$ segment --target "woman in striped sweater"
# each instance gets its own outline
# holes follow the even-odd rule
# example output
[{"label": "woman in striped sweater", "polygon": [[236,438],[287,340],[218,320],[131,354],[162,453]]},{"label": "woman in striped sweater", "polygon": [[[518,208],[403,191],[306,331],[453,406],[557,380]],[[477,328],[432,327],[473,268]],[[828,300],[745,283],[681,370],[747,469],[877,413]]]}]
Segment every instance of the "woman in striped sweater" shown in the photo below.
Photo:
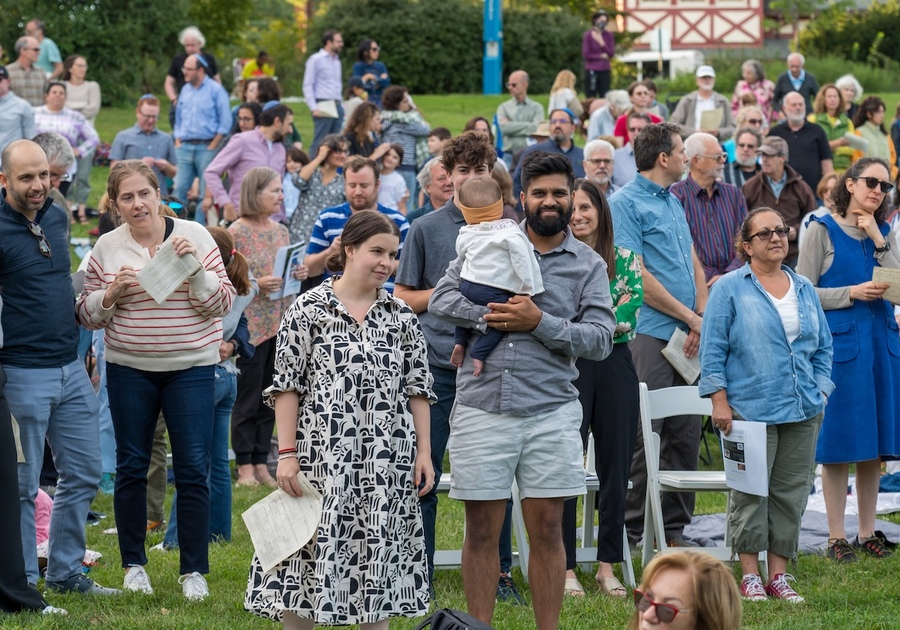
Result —
[{"label": "woman in striped sweater", "polygon": [[[209,501],[207,471],[214,412],[214,377],[222,335],[221,317],[230,311],[235,293],[214,240],[205,228],[193,222],[160,216],[160,198],[157,179],[151,169],[138,159],[119,162],[110,172],[107,187],[110,202],[124,223],[99,239],[92,252],[77,310],[80,323],[90,329],[105,327],[108,395],[117,444],[117,473],[114,503],[126,590],[149,594],[153,591],[143,566],[147,561],[144,544],[146,532],[146,481],[154,432],[160,408],[164,415],[170,437],[178,498],[180,558],[183,592],[188,599],[204,599],[209,593],[203,574],[208,572]],[[168,241],[178,256],[193,256],[202,266],[161,303],[157,303],[137,281],[137,274]]]}]

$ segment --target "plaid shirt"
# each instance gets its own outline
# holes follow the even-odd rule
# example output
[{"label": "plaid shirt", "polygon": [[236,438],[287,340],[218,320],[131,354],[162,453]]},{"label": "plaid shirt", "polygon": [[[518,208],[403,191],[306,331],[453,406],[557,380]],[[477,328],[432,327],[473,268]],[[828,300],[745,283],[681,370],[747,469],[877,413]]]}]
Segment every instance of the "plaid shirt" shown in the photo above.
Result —
[{"label": "plaid shirt", "polygon": [[32,106],[37,107],[43,105],[44,101],[44,90],[46,82],[46,73],[34,63],[29,71],[20,66],[18,62],[13,62],[5,67],[9,74],[10,84],[10,89],[18,96],[29,102]]},{"label": "plaid shirt", "polygon": [[83,115],[71,109],[64,108],[58,112],[50,112],[46,106],[35,107],[35,129],[37,133],[48,132],[54,132],[64,136],[73,149],[78,149],[82,157],[96,148],[99,142],[99,138],[96,131],[87,121]]}]

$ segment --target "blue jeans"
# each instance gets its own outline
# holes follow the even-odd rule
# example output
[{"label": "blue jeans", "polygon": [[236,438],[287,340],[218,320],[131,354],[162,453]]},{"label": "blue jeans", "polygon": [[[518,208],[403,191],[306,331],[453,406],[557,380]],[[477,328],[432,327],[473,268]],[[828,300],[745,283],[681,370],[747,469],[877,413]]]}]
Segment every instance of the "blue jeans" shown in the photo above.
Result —
[{"label": "blue jeans", "polygon": [[417,170],[414,165],[402,165],[398,167],[397,171],[403,178],[407,186],[409,193],[409,198],[407,202],[407,210],[409,211],[416,206],[418,197],[417,196],[418,191]]},{"label": "blue jeans", "polygon": [[199,144],[183,143],[175,149],[178,162],[178,167],[174,182],[174,195],[183,203],[187,204],[187,194],[195,178],[199,178],[199,195],[197,219],[201,224],[205,225],[205,216],[199,208],[205,192],[205,182],[203,178],[203,173],[217,153],[217,150],[208,150],[206,144]]},{"label": "blue jeans", "polygon": [[215,365],[201,366],[170,372],[150,372],[107,362],[108,391],[117,444],[117,470],[114,504],[123,567],[146,564],[145,542],[147,513],[146,508],[147,477],[158,414],[162,410],[170,437],[180,512],[184,520],[179,536],[181,545],[180,564],[181,573],[208,573],[209,491],[207,484],[209,456],[213,425]]},{"label": "blue jeans", "polygon": [[93,350],[96,362],[99,379],[99,388],[97,392],[99,408],[100,448],[102,469],[102,473],[115,473],[116,467],[116,451],[115,434],[109,407],[109,403],[106,385],[105,340],[104,329],[93,331]]},{"label": "blue jeans", "polygon": [[4,365],[8,379],[5,392],[11,413],[18,421],[22,446],[26,461],[18,465],[18,483],[21,508],[22,544],[28,581],[36,584],[39,576],[36,552],[36,534],[34,516],[34,499],[37,493],[46,437],[50,443],[59,478],[49,530],[50,552],[46,577],[47,581],[63,581],[80,574],[85,548],[85,523],[90,504],[96,493],[101,473],[99,452],[98,407],[97,399],[82,361],[77,360],[60,368],[22,368]]},{"label": "blue jeans", "polygon": [[317,118],[313,117],[314,135],[309,155],[316,156],[318,147],[325,136],[331,134],[340,134],[343,126],[344,118],[344,111],[341,102],[337,100],[337,106],[338,118],[331,118],[321,117]]},{"label": "blue jeans", "polygon": [[[209,531],[209,541],[224,540],[231,540],[231,525],[232,491],[228,452],[230,418],[237,391],[237,375],[217,365],[215,369],[215,379],[214,398],[215,406],[208,481],[210,508]],[[170,514],[169,523],[164,540],[164,547],[169,548],[178,546],[177,500],[178,494],[176,490]]]}]

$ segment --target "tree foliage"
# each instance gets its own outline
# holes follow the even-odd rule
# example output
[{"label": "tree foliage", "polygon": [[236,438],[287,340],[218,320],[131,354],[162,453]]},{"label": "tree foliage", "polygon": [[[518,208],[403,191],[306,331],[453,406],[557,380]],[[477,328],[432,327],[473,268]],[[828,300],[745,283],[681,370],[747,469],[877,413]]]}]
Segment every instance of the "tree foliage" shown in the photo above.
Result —
[{"label": "tree foliage", "polygon": [[[347,43],[342,58],[346,75],[356,60],[356,46],[363,38],[376,38],[383,50],[381,59],[387,64],[394,83],[406,85],[411,91],[419,93],[463,93],[480,92],[482,87],[482,21],[483,3],[476,0],[444,0],[437,2],[410,0],[332,0],[317,14],[309,34],[310,53],[315,50],[323,32],[329,29],[338,29]],[[525,8],[509,7],[503,11],[503,57],[504,77],[513,70],[523,68],[530,74],[532,91],[547,91],[560,70],[568,68],[580,76],[582,65],[580,51],[582,34],[588,25],[580,18],[558,7],[542,8],[529,3]]]},{"label": "tree foliage", "polygon": [[883,3],[874,3],[865,11],[851,10],[852,5],[847,2],[841,2],[830,7],[818,15],[800,36],[800,50],[806,53],[818,55],[838,55],[852,61],[870,64],[876,68],[883,68],[900,61],[900,40],[895,35],[900,27],[900,0],[887,0]]}]

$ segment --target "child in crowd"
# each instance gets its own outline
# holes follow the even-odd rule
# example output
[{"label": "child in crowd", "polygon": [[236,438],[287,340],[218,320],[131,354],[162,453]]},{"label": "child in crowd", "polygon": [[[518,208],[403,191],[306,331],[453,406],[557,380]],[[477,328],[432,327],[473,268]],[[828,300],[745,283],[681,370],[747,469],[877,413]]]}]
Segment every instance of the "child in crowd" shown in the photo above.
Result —
[{"label": "child in crowd", "polygon": [[437,127],[432,129],[427,138],[427,144],[431,157],[439,157],[445,145],[452,137],[452,135],[446,127]]},{"label": "child in crowd", "polygon": [[282,185],[282,192],[284,196],[285,219],[283,223],[288,224],[299,203],[300,195],[300,191],[294,183],[294,176],[299,174],[301,168],[309,163],[310,159],[301,149],[294,147],[288,147],[286,153],[286,161],[285,174]]},{"label": "child in crowd", "polygon": [[389,150],[382,156],[378,200],[378,204],[397,211],[406,216],[407,211],[407,202],[409,198],[409,191],[405,180],[397,170],[402,161],[404,153],[403,147],[398,144],[391,144]]},{"label": "child in crowd", "polygon": [[[514,220],[503,219],[503,200],[499,185],[491,178],[468,179],[458,190],[457,203],[467,223],[460,229],[456,244],[457,255],[462,259],[460,293],[472,302],[484,306],[490,303],[505,303],[515,295],[534,295],[544,292],[542,277],[530,240]],[[484,361],[504,335],[503,330],[489,327],[473,344],[469,354],[473,359],[474,375],[479,376],[484,368]],[[450,361],[458,367],[462,366],[466,346],[470,332],[468,328],[456,327],[455,344]]]}]

